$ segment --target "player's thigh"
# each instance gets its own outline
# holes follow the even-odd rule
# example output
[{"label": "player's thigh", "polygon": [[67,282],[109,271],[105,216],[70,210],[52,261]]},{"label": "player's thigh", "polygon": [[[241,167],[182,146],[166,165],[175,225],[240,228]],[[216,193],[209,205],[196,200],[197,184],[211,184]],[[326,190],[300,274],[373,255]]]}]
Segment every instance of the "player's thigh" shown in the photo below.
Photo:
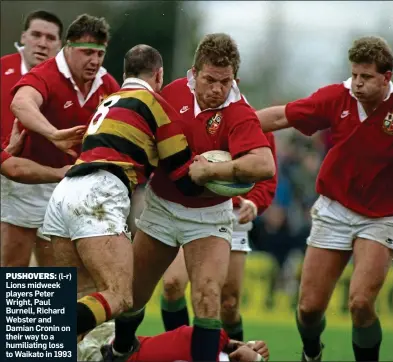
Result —
[{"label": "player's thigh", "polygon": [[184,256],[184,252],[182,248],[180,248],[177,255],[175,259],[168,268],[165,272],[163,278],[163,293],[164,297],[168,300],[177,300],[184,296],[185,290],[189,279],[185,263]]},{"label": "player's thigh", "polygon": [[41,267],[48,267],[53,266],[56,264],[53,247],[49,237],[42,235],[39,228],[37,231],[37,236],[34,251],[37,263]]},{"label": "player's thigh", "polygon": [[228,271],[224,286],[222,292],[222,300],[227,301],[231,299],[238,299],[240,295],[244,276],[245,265],[247,256],[247,253],[242,251],[236,251],[232,250],[230,254],[230,258]]},{"label": "player's thigh", "polygon": [[56,236],[52,236],[51,239],[51,244],[53,245],[53,249],[55,258],[55,265],[58,267],[75,267],[77,271],[77,282],[78,298],[95,291],[96,287],[94,282],[79,256],[75,243],[68,238],[64,238]]},{"label": "player's thigh", "polygon": [[327,307],[336,284],[351,256],[351,252],[339,250],[325,249],[308,246],[303,264],[300,286],[299,305],[299,311],[306,313],[319,313],[325,311]]},{"label": "player's thigh", "polygon": [[93,279],[96,286],[99,291],[109,290],[113,292],[122,295],[130,296],[132,288],[133,266],[133,254],[132,245],[130,239],[124,233],[119,235],[109,235],[94,237],[84,238],[76,240],[76,248],[82,262]]},{"label": "player's thigh", "polygon": [[29,266],[31,255],[36,239],[36,229],[17,226],[5,222],[1,222],[1,267],[22,266]]},{"label": "player's thigh", "polygon": [[353,256],[354,268],[350,285],[350,304],[357,304],[357,306],[362,306],[373,305],[378,294],[382,287],[388,272],[391,267],[391,262],[393,255],[393,250],[382,243],[372,240],[361,238],[357,238],[354,243],[353,248]]},{"label": "player's thigh", "polygon": [[230,246],[227,240],[214,236],[204,238],[195,240],[186,244],[183,246],[186,265],[191,284],[193,298],[196,294],[212,292],[218,297],[219,297],[227,276],[230,256]]},{"label": "player's thigh", "polygon": [[143,307],[149,300],[156,286],[166,270],[176,257],[179,249],[178,247],[172,247],[156,239],[150,235],[138,229],[133,241],[134,257],[134,278],[133,282],[134,300],[134,308],[138,309]]}]

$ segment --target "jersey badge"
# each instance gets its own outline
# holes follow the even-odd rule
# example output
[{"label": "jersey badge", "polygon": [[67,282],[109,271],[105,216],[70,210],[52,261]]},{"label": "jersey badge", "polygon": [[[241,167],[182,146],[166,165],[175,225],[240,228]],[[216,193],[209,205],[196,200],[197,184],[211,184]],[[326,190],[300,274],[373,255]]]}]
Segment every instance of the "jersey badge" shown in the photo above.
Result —
[{"label": "jersey badge", "polygon": [[223,117],[221,112],[217,112],[214,116],[207,121],[207,125],[206,128],[208,133],[212,135],[216,133],[219,127]]}]

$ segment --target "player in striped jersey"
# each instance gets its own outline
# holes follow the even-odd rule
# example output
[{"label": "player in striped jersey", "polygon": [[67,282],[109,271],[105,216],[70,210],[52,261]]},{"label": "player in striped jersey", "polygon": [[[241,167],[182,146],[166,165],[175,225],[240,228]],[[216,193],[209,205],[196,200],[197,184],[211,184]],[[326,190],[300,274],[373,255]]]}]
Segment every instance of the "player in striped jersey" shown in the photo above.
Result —
[{"label": "player in striped jersey", "polygon": [[124,82],[121,90],[105,99],[92,117],[83,141],[82,152],[75,165],[71,168],[66,177],[56,188],[49,203],[44,222],[44,234],[51,237],[59,265],[68,266],[78,266],[78,288],[85,296],[78,300],[77,311],[77,332],[78,336],[92,329],[96,326],[132,307],[133,253],[127,229],[126,221],[130,208],[130,194],[138,183],[145,182],[153,170],[160,162],[179,189],[186,193],[195,195],[200,193],[203,188],[194,184],[188,174],[193,157],[184,135],[176,122],[171,122],[178,117],[176,112],[155,92],[159,91],[163,82],[163,65],[160,53],[155,49],[146,45],[137,45],[126,53],[124,65]]}]

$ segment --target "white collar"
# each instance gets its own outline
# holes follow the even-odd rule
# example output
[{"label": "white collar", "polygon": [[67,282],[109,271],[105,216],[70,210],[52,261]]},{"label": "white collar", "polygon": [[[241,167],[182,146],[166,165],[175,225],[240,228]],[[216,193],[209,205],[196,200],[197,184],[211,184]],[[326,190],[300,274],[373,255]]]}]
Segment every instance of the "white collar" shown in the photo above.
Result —
[{"label": "white collar", "polygon": [[66,60],[64,52],[64,48],[62,48],[56,56],[55,59],[58,69],[65,77],[71,81],[77,93],[79,103],[80,103],[81,108],[98,89],[103,83],[102,77],[108,73],[104,67],[100,67],[96,75],[94,80],[90,91],[86,98],[85,98],[75,82],[73,78],[69,67]]},{"label": "white collar", "polygon": [[141,79],[132,77],[130,77],[125,79],[122,85],[122,88],[140,88],[142,85],[142,87],[147,89],[152,92],[154,92],[153,88],[145,81]]},{"label": "white collar", "polygon": [[24,75],[29,72],[28,71],[24,57],[23,50],[24,50],[24,46],[19,46],[17,42],[15,42],[14,45],[21,57],[21,75]]},{"label": "white collar", "polygon": [[[357,99],[353,92],[352,91],[351,85],[352,83],[352,78],[348,78],[347,80],[343,82],[344,87],[349,90],[350,95],[356,99]],[[393,93],[393,83],[391,80],[389,83],[389,91],[387,95],[384,100],[385,101],[387,101]]]},{"label": "white collar", "polygon": [[[214,108],[209,108],[205,110],[220,109],[227,107],[229,104],[234,103],[240,100],[241,100],[241,96],[240,89],[239,89],[235,80],[233,80],[231,89],[228,96],[226,100],[223,104],[218,107]],[[191,69],[187,71],[187,81],[188,79],[187,85],[192,93],[194,94],[194,113],[195,117],[200,113],[202,112],[198,103],[196,99],[194,90],[195,88],[195,79],[193,75],[192,71]]]}]

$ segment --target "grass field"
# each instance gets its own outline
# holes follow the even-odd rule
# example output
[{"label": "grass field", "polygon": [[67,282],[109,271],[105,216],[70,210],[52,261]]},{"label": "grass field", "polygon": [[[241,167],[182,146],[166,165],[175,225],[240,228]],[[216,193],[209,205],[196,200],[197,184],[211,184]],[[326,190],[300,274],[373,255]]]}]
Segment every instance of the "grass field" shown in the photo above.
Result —
[{"label": "grass field", "polygon": [[[245,321],[245,338],[248,340],[262,339],[267,342],[270,350],[271,361],[300,361],[301,357],[301,347],[295,323],[289,320],[287,324],[255,324]],[[323,336],[323,340],[325,347],[323,358],[324,361],[354,361],[351,340],[351,328],[330,328],[328,326]],[[147,315],[142,325],[138,330],[138,334],[143,335],[151,335],[163,332],[163,326],[161,320],[156,317]],[[393,329],[384,332],[384,338],[381,350],[380,361],[393,361]],[[393,327],[393,318],[391,321]],[[385,323],[390,323],[386,320]]]}]

